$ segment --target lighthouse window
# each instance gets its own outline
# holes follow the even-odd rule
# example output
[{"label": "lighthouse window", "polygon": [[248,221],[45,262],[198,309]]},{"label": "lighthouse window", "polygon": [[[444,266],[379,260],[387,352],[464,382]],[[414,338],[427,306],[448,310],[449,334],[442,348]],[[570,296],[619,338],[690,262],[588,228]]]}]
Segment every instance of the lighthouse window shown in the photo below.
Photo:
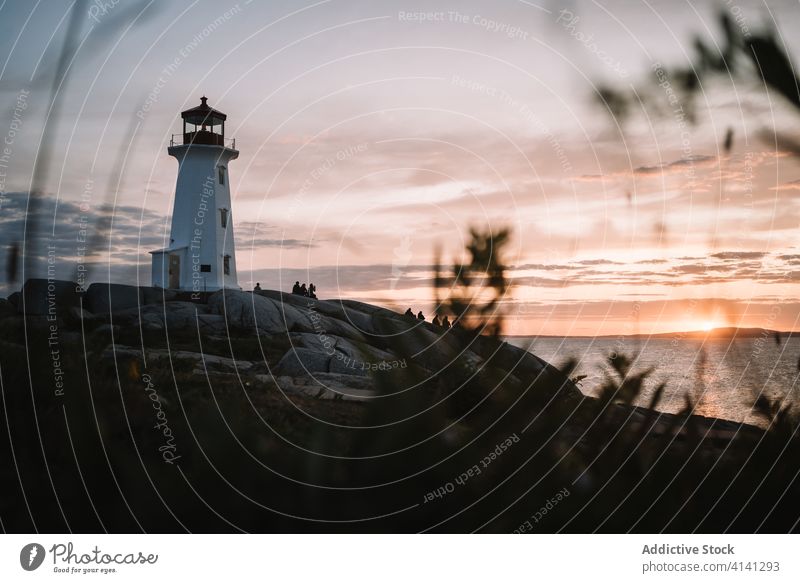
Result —
[{"label": "lighthouse window", "polygon": [[219,166],[218,169],[218,180],[220,185],[224,185],[225,183],[225,169],[223,166]]},{"label": "lighthouse window", "polygon": [[230,255],[225,255],[223,259],[223,267],[224,275],[230,275]]},{"label": "lighthouse window", "polygon": [[222,229],[227,227],[228,217],[228,213],[229,213],[228,209],[219,209],[220,211],[221,225]]},{"label": "lighthouse window", "polygon": [[201,264],[200,267],[200,271],[203,272],[211,272],[211,265],[209,264]]}]

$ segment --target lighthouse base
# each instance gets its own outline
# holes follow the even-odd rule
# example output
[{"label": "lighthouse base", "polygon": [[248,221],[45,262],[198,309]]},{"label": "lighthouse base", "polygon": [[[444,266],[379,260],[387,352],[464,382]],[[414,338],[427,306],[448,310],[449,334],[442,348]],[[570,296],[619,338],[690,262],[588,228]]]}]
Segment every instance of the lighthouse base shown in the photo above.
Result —
[{"label": "lighthouse base", "polygon": [[220,273],[229,276],[230,266],[225,256],[221,257],[217,264],[203,263],[199,255],[190,253],[188,246],[151,251],[152,259],[151,284],[155,287],[193,293],[212,292],[222,289],[233,289],[238,290],[242,288],[231,281],[232,277],[220,277]]}]

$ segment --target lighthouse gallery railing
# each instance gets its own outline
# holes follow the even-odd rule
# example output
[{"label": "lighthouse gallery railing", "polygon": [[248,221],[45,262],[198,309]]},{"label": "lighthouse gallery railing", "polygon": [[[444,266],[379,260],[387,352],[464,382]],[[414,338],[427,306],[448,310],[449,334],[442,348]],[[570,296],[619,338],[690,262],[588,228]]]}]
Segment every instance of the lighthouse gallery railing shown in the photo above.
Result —
[{"label": "lighthouse gallery railing", "polygon": [[221,146],[232,149],[236,149],[235,138],[225,138],[219,134],[207,131],[201,131],[185,133],[171,135],[170,146],[191,145],[208,145]]}]

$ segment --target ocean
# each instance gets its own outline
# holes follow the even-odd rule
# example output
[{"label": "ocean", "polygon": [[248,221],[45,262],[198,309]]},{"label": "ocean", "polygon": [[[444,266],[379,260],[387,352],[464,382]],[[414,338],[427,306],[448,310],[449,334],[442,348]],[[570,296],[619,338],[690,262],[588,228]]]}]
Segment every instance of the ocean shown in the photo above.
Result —
[{"label": "ocean", "polygon": [[606,372],[612,372],[607,359],[615,351],[635,358],[633,373],[654,366],[654,371],[645,383],[644,389],[634,404],[647,407],[656,388],[664,380],[667,384],[657,409],[675,414],[684,408],[687,394],[693,401],[695,414],[766,426],[764,419],[752,413],[752,405],[761,394],[791,405],[800,413],[800,398],[798,394],[798,360],[800,356],[800,337],[783,339],[779,345],[771,335],[753,338],[646,338],[624,337],[579,338],[573,337],[515,337],[507,339],[510,343],[524,348],[557,367],[572,358],[578,360],[578,365],[571,376],[588,375],[579,385],[584,394],[597,396]]}]

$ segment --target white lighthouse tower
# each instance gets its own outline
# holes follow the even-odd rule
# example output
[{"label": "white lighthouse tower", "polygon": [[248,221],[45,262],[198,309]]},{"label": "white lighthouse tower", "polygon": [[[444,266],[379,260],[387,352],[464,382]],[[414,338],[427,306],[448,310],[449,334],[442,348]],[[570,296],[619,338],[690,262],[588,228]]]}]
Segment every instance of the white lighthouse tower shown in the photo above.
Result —
[{"label": "white lighthouse tower", "polygon": [[206,97],[202,97],[200,105],[182,112],[183,134],[172,137],[168,153],[177,159],[179,164],[171,226],[170,241],[165,248],[152,252],[152,286],[194,292],[213,291],[225,288],[239,289],[237,278],[228,163],[238,157],[235,140],[225,139],[225,125],[226,115],[208,106]]}]

